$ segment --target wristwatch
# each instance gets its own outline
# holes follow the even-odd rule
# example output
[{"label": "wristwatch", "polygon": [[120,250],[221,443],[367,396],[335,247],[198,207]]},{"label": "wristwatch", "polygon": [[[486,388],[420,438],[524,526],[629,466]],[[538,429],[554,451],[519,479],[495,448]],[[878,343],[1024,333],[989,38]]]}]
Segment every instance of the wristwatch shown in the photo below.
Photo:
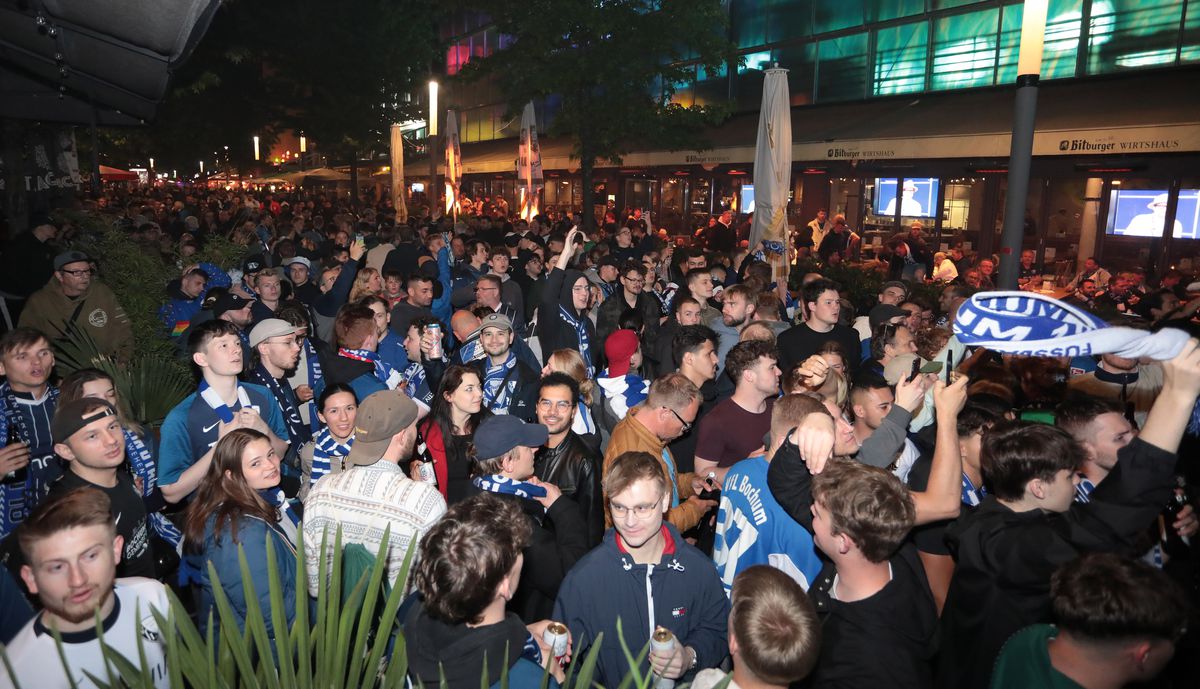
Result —
[{"label": "wristwatch", "polygon": [[698,652],[693,648],[689,646],[684,647],[691,652],[691,660],[689,665],[686,671],[690,671],[696,668],[698,661]]}]

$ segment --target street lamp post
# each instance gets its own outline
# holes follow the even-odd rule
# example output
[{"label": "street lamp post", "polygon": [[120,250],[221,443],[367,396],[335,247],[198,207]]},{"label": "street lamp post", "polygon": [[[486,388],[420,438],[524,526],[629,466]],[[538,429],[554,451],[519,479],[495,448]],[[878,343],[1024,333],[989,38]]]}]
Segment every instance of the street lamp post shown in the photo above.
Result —
[{"label": "street lamp post", "polygon": [[304,133],[302,131],[299,138],[300,162],[300,170],[304,172],[306,164],[305,160],[307,152],[307,139]]},{"label": "street lamp post", "polygon": [[998,287],[1003,290],[1017,289],[1018,267],[1024,229],[1025,207],[1027,200],[1037,101],[1037,90],[1042,59],[1048,0],[1025,0],[1018,63],[1014,119],[1007,178],[1007,195],[1001,241],[1000,269]]},{"label": "street lamp post", "polygon": [[428,84],[429,94],[429,115],[427,128],[429,134],[427,144],[427,149],[429,156],[430,180],[426,195],[429,202],[431,216],[435,215],[435,199],[440,198],[436,191],[439,189],[437,177],[438,145],[438,105],[439,85],[437,81],[431,79]]}]

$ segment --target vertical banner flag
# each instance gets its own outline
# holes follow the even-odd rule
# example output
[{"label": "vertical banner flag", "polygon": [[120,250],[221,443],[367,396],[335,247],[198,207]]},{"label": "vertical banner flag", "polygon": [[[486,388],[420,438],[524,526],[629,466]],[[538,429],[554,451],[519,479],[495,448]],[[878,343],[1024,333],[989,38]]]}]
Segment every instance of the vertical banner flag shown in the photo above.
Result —
[{"label": "vertical banner flag", "polygon": [[456,223],[460,205],[460,186],[462,174],[461,154],[456,112],[448,109],[445,125],[445,159],[446,163],[445,180],[445,212],[453,215]]},{"label": "vertical banner flag", "polygon": [[396,223],[407,223],[408,213],[404,195],[405,178],[404,163],[403,138],[400,124],[395,123],[391,125],[390,149],[391,157],[390,167],[391,171],[391,194],[396,216]]},{"label": "vertical banner flag", "polygon": [[766,71],[758,128],[754,168],[754,217],[749,241],[752,248],[760,241],[764,242],[765,255],[772,268],[775,281],[787,281],[787,257],[786,247],[787,227],[787,205],[791,182],[792,150],[791,111],[786,69],[773,68]]}]

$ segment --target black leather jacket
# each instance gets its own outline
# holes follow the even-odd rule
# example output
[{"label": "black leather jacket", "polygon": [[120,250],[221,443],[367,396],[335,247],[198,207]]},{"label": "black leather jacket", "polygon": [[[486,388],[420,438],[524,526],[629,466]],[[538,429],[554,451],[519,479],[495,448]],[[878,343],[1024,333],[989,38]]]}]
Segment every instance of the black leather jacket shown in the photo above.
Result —
[{"label": "black leather jacket", "polygon": [[555,448],[540,447],[535,456],[535,474],[541,480],[555,485],[568,497],[578,503],[585,518],[589,545],[593,547],[601,542],[604,531],[604,508],[600,477],[600,456],[594,451],[574,432],[568,432],[567,437]]}]

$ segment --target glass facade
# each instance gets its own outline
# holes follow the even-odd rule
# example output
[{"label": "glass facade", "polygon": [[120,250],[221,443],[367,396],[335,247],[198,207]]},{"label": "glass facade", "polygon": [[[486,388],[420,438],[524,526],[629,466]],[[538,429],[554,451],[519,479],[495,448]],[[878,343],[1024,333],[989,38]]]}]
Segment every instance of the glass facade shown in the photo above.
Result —
[{"label": "glass facade", "polygon": [[[739,64],[714,73],[695,68],[689,81],[676,85],[675,102],[688,106],[733,99],[737,111],[754,111],[761,104],[762,71],[767,63],[776,62],[787,69],[792,105],[858,100],[874,97],[1011,84],[1015,80],[1023,6],[1018,0],[729,0],[730,36],[738,48]],[[1200,0],[1049,0],[1042,80],[1083,77],[1200,62]],[[456,19],[442,30],[448,44],[445,73],[454,75],[472,58],[488,55],[507,46],[507,40],[479,16]],[[479,123],[463,140],[485,140],[513,135],[497,121],[504,113],[484,112],[489,105],[474,115]],[[470,93],[447,94],[462,105],[478,106],[503,100],[482,83],[458,87]],[[543,113],[551,120],[556,106],[546,101]]]}]

